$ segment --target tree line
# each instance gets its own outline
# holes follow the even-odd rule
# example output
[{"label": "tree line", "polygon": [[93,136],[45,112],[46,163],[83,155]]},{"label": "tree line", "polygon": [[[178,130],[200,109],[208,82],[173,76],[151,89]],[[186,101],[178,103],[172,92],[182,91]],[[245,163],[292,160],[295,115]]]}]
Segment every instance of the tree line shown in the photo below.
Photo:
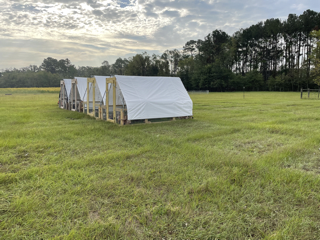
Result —
[{"label": "tree line", "polygon": [[204,39],[190,40],[183,46],[182,50],[167,50],[161,55],[150,55],[145,52],[127,59],[118,58],[112,65],[105,61],[98,67],[81,66],[75,67],[68,58],[59,60],[49,57],[39,66],[32,65],[27,68],[6,70],[0,73],[0,87],[40,87],[59,86],[60,79],[78,76],[89,77],[93,75],[116,75],[161,76],[177,76],[181,78],[185,86],[189,90],[234,91],[245,89],[251,90],[296,91],[302,88],[318,88],[320,84],[319,73],[320,48],[319,44],[320,38],[320,13],[308,9],[302,15],[290,14],[286,20],[272,18],[236,32],[231,36],[221,30],[215,30],[208,34]]}]

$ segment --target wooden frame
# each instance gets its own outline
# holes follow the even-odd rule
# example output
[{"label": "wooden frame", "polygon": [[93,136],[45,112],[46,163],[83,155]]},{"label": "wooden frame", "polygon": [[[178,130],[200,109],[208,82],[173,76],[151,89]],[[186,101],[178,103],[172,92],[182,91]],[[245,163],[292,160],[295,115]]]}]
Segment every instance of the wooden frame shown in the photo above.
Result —
[{"label": "wooden frame", "polygon": [[[71,82],[71,92],[70,100],[71,106],[70,110],[73,111],[77,111],[77,91],[76,93],[77,86],[76,88],[77,84],[77,80],[76,79],[72,79]],[[75,106],[75,108],[72,107]],[[72,91],[73,90],[74,88],[74,91]]]},{"label": "wooden frame", "polygon": [[[117,112],[121,112],[120,113],[119,121],[120,125],[124,125],[126,121],[124,114],[124,111],[126,111],[126,109],[117,107],[116,100],[116,94],[117,82],[115,77],[110,77],[112,78],[106,78],[106,87],[105,91],[106,95],[106,100],[105,104],[100,106],[99,109],[99,119],[100,119],[104,120],[103,115],[103,110],[107,111],[106,112],[106,121],[114,123],[117,123]],[[109,84],[112,84],[113,97],[113,101],[112,108],[113,106],[112,117],[113,115],[112,120],[109,116]]]},{"label": "wooden frame", "polygon": [[[119,108],[121,107],[116,105],[116,93],[117,81],[116,77],[112,77],[110,78],[106,78],[106,100],[105,105],[101,105],[99,108],[99,119],[104,120],[103,115],[103,110],[107,111],[106,112],[106,121],[114,123],[121,125],[124,125],[131,124],[131,121],[127,120],[127,109],[125,108]],[[113,105],[112,103],[113,109],[113,119],[109,119],[109,88],[108,84],[112,84],[113,88],[112,90],[113,92]],[[193,118],[193,116],[184,116],[182,117],[176,117],[168,118],[172,120],[170,121],[174,121],[177,119],[186,119]],[[149,124],[152,123],[159,123],[162,121],[156,122],[150,121],[147,119],[142,119],[144,122]],[[118,114],[120,111],[120,116],[117,116],[117,112]]]},{"label": "wooden frame", "polygon": [[[96,118],[96,119],[100,118],[100,110],[98,107],[98,117],[96,117],[96,85],[97,83],[95,78],[87,78],[87,87],[86,91],[87,97],[86,101],[83,101],[82,106],[83,104],[83,111],[85,114],[85,107],[84,107],[86,104],[86,114],[88,114],[88,115]],[[93,109],[91,113],[90,112],[90,90],[89,86],[91,82],[92,84],[92,90],[93,94],[92,99],[92,109]]]},{"label": "wooden frame", "polygon": [[[87,114],[93,117],[95,117],[95,96],[96,82],[95,78],[87,78]],[[92,113],[89,112],[90,108],[89,93],[90,95],[89,83],[92,83],[93,93],[93,98],[92,98],[93,100]]]},{"label": "wooden frame", "polygon": [[[65,97],[66,91],[66,89],[64,80],[61,80],[60,83],[60,92],[59,107],[62,109],[68,109],[68,104],[66,100],[65,101],[66,95]],[[61,91],[62,88],[62,93]]]},{"label": "wooden frame", "polygon": [[[76,79],[71,79],[71,100],[68,105],[70,105],[70,110],[75,111],[80,111],[82,106],[82,112],[87,114],[98,119],[104,120],[121,125],[134,124],[142,124],[159,123],[167,121],[174,121],[177,119],[186,119],[193,118],[193,116],[171,117],[164,121],[164,119],[151,119],[131,120],[133,121],[127,120],[127,108],[122,105],[117,105],[116,101],[117,97],[116,95],[117,81],[116,77],[105,78],[106,84],[106,90],[105,88],[106,100],[104,105],[100,103],[98,110],[98,117],[96,117],[96,85],[97,83],[95,78],[87,78],[87,90],[86,88],[87,97],[86,101],[80,101],[79,105],[78,107],[77,100],[77,84],[78,84]],[[109,84],[112,84],[113,101],[112,106],[112,118],[110,118],[109,113],[109,107],[112,105],[109,105]],[[92,105],[93,110],[90,114],[90,90],[89,86],[91,82],[93,92]],[[64,81],[60,82],[61,89],[63,86],[63,91],[60,95],[60,99],[63,98],[64,100],[66,90]],[[62,102],[63,107],[60,108],[65,108],[65,101]],[[75,107],[73,110],[73,100],[75,103]],[[104,119],[104,113],[104,109],[106,113],[106,117]],[[87,109],[85,110],[85,104]],[[58,102],[61,104],[61,101]]]},{"label": "wooden frame", "polygon": [[[77,79],[72,79],[71,82],[71,88],[70,99],[69,104],[70,102],[70,110],[72,111],[76,111],[81,112],[82,106],[82,102],[79,94],[77,94],[78,92],[77,88],[78,89],[77,85],[78,85]],[[78,95],[80,100],[78,102]],[[74,105],[74,109],[73,107]]]},{"label": "wooden frame", "polygon": [[[106,107],[106,121],[115,123],[116,111],[116,78],[114,77],[112,78],[106,78],[106,101],[105,105]],[[109,83],[113,85],[113,119],[110,119],[109,116],[109,90],[108,85]]]},{"label": "wooden frame", "polygon": [[[64,82],[62,79],[60,82],[60,88],[59,103],[59,108],[63,108],[62,105],[63,107],[63,102],[64,96],[63,98],[64,92]],[[63,92],[62,90],[63,88]]]},{"label": "wooden frame", "polygon": [[[88,103],[89,103],[89,99],[88,95],[89,97],[88,91],[89,93],[89,87],[88,78],[87,81],[87,89],[86,87],[87,100],[85,101],[83,101],[83,113],[84,113],[88,114],[89,110]],[[86,107],[86,113],[85,110],[85,105]]]}]

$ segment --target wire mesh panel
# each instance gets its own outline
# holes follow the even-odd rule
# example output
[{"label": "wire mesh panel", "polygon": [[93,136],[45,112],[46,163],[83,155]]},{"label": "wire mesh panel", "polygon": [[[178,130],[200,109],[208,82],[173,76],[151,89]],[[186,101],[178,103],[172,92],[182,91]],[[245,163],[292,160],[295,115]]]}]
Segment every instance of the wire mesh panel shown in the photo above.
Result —
[{"label": "wire mesh panel", "polygon": [[64,92],[63,88],[64,90],[64,86],[61,82],[60,86],[59,101],[59,107],[62,108],[63,108],[63,90]]},{"label": "wire mesh panel", "polygon": [[99,88],[96,82],[95,85],[95,117],[97,117],[98,119],[99,115],[99,107],[102,103],[103,105],[103,96],[102,96]]},{"label": "wire mesh panel", "polygon": [[70,101],[69,99],[71,106],[71,110],[76,110],[77,108],[77,103],[79,96],[79,94],[77,90],[76,83],[74,82],[72,82],[71,86]]},{"label": "wire mesh panel", "polygon": [[107,120],[106,117],[106,109],[102,109],[102,118],[103,120]]},{"label": "wire mesh panel", "polygon": [[82,110],[81,109],[81,99],[79,91],[77,87],[75,85],[75,93],[76,91],[75,96],[76,94],[75,99],[75,105],[76,103],[75,109],[78,111]]},{"label": "wire mesh panel", "polygon": [[65,85],[62,86],[61,99],[61,108],[67,109],[68,107],[68,98],[67,91],[65,87]]},{"label": "wire mesh panel", "polygon": [[122,93],[120,88],[118,84],[116,84],[116,97],[114,98],[116,101],[116,118],[115,120],[117,124],[121,124],[121,125],[125,124],[126,118],[127,120],[126,109],[126,104]]},{"label": "wire mesh panel", "polygon": [[83,112],[86,113],[87,113],[87,103],[85,101],[83,104]]},{"label": "wire mesh panel", "polygon": [[113,120],[113,108],[114,110],[113,105],[113,88],[114,84],[112,82],[110,85],[109,83],[108,96],[108,107],[109,105],[108,114],[108,118],[112,120]]},{"label": "wire mesh panel", "polygon": [[95,108],[95,117],[98,118],[99,116],[99,107],[97,105]]},{"label": "wire mesh panel", "polygon": [[88,90],[89,94],[89,101],[88,105],[89,109],[89,113],[92,113],[93,111],[93,93],[94,89],[93,87],[93,83],[89,82],[89,92]]},{"label": "wire mesh panel", "polygon": [[88,88],[89,86],[88,95],[89,103],[88,101],[89,113],[91,115],[98,118],[99,116],[99,108],[102,103],[103,103],[103,99],[98,86],[95,82],[88,82]]},{"label": "wire mesh panel", "polygon": [[121,111],[122,110],[118,109],[116,111],[116,119],[115,119],[117,124],[121,124]]},{"label": "wire mesh panel", "polygon": [[126,104],[122,93],[120,88],[118,84],[116,86],[116,103],[117,107],[126,108]]}]

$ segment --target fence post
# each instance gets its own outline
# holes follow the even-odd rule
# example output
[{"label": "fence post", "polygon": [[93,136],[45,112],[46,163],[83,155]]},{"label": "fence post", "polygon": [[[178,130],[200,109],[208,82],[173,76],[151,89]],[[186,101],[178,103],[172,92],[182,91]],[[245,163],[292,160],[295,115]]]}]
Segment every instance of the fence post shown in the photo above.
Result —
[{"label": "fence post", "polygon": [[308,87],[308,99],[310,95],[310,89]]},{"label": "fence post", "polygon": [[301,87],[301,100],[303,97],[303,89]]}]

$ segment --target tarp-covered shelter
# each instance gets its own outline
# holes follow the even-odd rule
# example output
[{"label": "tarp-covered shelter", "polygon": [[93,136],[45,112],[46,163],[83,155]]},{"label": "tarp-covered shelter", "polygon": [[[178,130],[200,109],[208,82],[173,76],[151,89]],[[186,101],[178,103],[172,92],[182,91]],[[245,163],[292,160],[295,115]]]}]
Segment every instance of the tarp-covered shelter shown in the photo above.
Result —
[{"label": "tarp-covered shelter", "polygon": [[108,83],[108,91],[106,91],[105,106],[106,112],[108,112],[106,120],[121,124],[127,124],[133,121],[142,121],[147,122],[158,119],[174,118],[185,118],[192,117],[193,113],[193,103],[179,77],[152,77],[130,76],[123,76],[117,75],[112,78],[106,78],[106,86]]},{"label": "tarp-covered shelter", "polygon": [[69,103],[71,87],[71,79],[64,79],[60,81],[60,86],[59,103],[59,107],[65,109],[70,109],[70,105],[67,103]]},{"label": "tarp-covered shelter", "polygon": [[71,80],[71,87],[70,100],[71,110],[76,111],[83,111],[83,102],[85,101],[86,93],[87,82],[87,78],[79,77],[75,77],[75,78]]}]

